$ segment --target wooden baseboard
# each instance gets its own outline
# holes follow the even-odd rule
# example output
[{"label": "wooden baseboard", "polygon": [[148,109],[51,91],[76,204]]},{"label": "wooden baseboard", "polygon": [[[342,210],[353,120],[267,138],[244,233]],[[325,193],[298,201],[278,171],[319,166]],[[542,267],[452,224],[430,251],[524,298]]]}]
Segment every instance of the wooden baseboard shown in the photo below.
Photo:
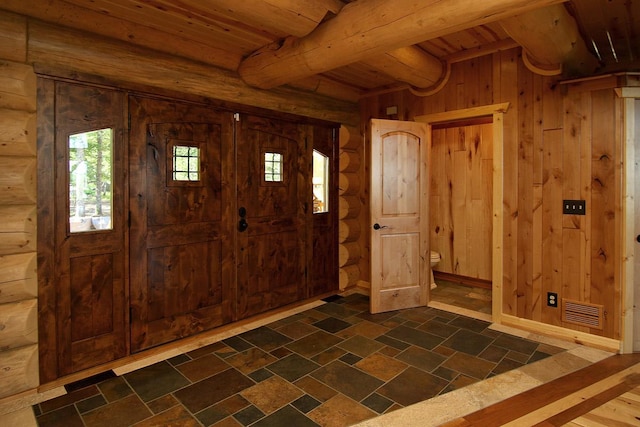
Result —
[{"label": "wooden baseboard", "polygon": [[468,286],[481,288],[486,289],[492,289],[492,282],[489,280],[475,278],[437,271],[433,270],[434,279],[438,279],[455,283],[459,283]]}]

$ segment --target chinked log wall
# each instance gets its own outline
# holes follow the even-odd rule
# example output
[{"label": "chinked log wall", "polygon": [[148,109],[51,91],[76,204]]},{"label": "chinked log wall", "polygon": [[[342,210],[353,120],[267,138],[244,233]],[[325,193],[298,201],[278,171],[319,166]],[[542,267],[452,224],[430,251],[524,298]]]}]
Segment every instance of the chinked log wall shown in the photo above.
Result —
[{"label": "chinked log wall", "polygon": [[0,398],[38,386],[38,379],[36,244],[36,77],[31,66],[27,64],[26,20],[19,17],[0,14],[0,28],[10,29],[0,34],[0,385]]},{"label": "chinked log wall", "polygon": [[[11,399],[22,392],[39,386],[38,366],[37,307],[49,302],[37,301],[36,202],[36,157],[37,143],[36,120],[36,77],[32,63],[69,72],[94,74],[125,83],[184,91],[189,94],[242,103],[262,108],[273,109],[346,124],[341,136],[341,153],[345,164],[340,180],[346,187],[339,204],[342,243],[341,252],[340,288],[345,289],[361,281],[362,247],[353,243],[363,241],[358,224],[366,213],[360,200],[363,190],[362,170],[357,164],[363,143],[358,131],[358,105],[286,89],[266,92],[252,89],[228,72],[177,58],[159,57],[154,52],[133,53],[130,46],[32,21],[23,16],[0,11],[0,401]],[[171,65],[176,62],[181,63],[179,76]],[[181,87],[175,87],[175,81],[185,81]]]}]

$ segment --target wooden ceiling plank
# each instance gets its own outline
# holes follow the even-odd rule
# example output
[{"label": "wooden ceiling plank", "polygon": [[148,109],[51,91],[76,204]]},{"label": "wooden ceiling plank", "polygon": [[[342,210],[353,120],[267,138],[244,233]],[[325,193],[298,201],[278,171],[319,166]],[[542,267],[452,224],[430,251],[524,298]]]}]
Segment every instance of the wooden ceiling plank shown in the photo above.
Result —
[{"label": "wooden ceiling plank", "polygon": [[192,9],[182,6],[180,2],[169,0],[94,0],[89,3],[76,0],[64,0],[68,2],[75,2],[79,6],[86,5],[85,7],[104,14],[106,13],[121,20],[138,24],[176,36],[202,42],[207,42],[222,48],[231,45],[234,50],[240,49],[244,55],[249,51],[277,39],[275,35],[252,27],[240,22],[234,22],[223,17],[207,15],[206,10],[196,7]]},{"label": "wooden ceiling plank", "polygon": [[436,0],[417,2],[410,0],[359,0],[345,6],[336,17],[321,24],[310,34],[302,38],[288,38],[282,43],[273,44],[257,51],[242,62],[238,71],[245,82],[256,87],[267,89],[370,57],[474,26],[495,21],[544,6],[560,3],[560,0],[485,0],[481,2],[474,0],[450,0],[445,2]]},{"label": "wooden ceiling plank", "polygon": [[164,31],[156,29],[84,8],[59,0],[49,0],[45,3],[38,0],[4,0],[0,8],[23,15],[37,18],[43,21],[74,28],[140,46],[197,60],[227,69],[236,69],[243,55],[215,46],[206,44],[199,40],[188,39],[177,35],[171,35]]},{"label": "wooden ceiling plank", "polygon": [[[580,33],[575,20],[563,5],[558,4],[524,13],[499,21],[503,28],[511,38],[518,42],[525,50],[525,63],[537,68],[531,71],[538,72],[542,70],[557,70],[562,73],[564,77],[574,77],[594,74],[600,63],[589,51]],[[531,64],[526,62],[531,60]]]}]

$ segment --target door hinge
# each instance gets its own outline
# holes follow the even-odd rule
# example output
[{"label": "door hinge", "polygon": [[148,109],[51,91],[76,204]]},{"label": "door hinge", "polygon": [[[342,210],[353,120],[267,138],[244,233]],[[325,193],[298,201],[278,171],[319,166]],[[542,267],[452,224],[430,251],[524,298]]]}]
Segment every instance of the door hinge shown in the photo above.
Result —
[{"label": "door hinge", "polygon": [[240,113],[234,113],[234,120],[237,122],[241,121],[240,120]]}]

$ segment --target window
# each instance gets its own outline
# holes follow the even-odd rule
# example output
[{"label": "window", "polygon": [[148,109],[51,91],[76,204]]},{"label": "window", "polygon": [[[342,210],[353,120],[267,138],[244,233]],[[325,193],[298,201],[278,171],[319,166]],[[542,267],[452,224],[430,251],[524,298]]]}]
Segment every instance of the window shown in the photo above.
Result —
[{"label": "window", "polygon": [[198,146],[174,145],[172,155],[173,163],[172,172],[172,179],[175,181],[187,181],[194,182],[200,180],[200,150]]},{"label": "window", "polygon": [[329,185],[329,157],[315,150],[313,151],[313,176],[312,180],[313,188],[313,212],[318,213],[329,212],[329,193],[328,189]]},{"label": "window", "polygon": [[281,153],[271,152],[266,152],[264,155],[264,180],[267,182],[283,182],[283,156]]},{"label": "window", "polygon": [[70,232],[74,233],[98,230],[112,229],[111,215],[112,211],[112,178],[113,164],[112,160],[113,130],[108,128],[70,135],[68,141],[69,168],[68,172],[69,192],[69,216]]}]

